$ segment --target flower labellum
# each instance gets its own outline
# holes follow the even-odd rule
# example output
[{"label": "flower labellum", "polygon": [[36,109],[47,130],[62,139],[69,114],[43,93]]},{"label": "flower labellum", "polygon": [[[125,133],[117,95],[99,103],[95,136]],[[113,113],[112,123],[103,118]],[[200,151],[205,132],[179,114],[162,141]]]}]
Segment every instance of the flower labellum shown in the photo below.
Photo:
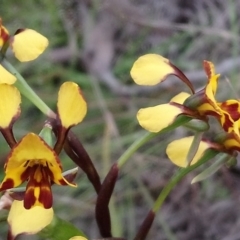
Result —
[{"label": "flower labellum", "polygon": [[9,154],[7,161],[5,165],[5,171],[6,175],[0,186],[0,191],[1,191],[16,187],[23,183],[23,182],[27,181],[26,191],[24,197],[24,208],[29,209],[35,206],[41,206],[47,209],[52,208],[52,196],[51,187],[52,183],[60,185],[66,185],[75,186],[75,184],[68,182],[62,175],[62,168],[59,159],[57,155],[46,143],[46,142],[37,135],[33,133],[29,133],[21,139],[17,145],[13,148]]}]

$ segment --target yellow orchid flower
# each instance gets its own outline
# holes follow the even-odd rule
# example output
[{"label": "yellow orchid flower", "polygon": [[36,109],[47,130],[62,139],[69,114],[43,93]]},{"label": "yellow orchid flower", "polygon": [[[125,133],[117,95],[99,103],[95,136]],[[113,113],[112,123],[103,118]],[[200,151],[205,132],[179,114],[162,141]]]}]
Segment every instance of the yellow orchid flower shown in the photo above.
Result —
[{"label": "yellow orchid flower", "polygon": [[213,63],[205,60],[203,65],[207,76],[208,81],[206,87],[195,93],[193,88],[190,82],[184,74],[174,65],[167,59],[157,54],[147,54],[140,57],[133,65],[131,72],[131,76],[136,83],[140,85],[155,85],[165,80],[170,75],[175,75],[185,83],[187,84],[194,94],[185,98],[186,102],[181,102],[181,105],[175,105],[173,99],[167,104],[164,104],[149,108],[140,109],[137,115],[137,118],[141,126],[147,130],[153,132],[158,132],[172,123],[179,114],[185,114],[195,118],[205,118],[210,115],[217,118],[226,132],[232,132],[234,122],[240,118],[240,102],[237,100],[230,100],[220,103],[215,98],[220,74],[216,74]]},{"label": "yellow orchid flower", "polygon": [[221,124],[221,125],[226,132],[231,132],[233,129],[234,121],[238,120],[240,117],[240,104],[238,100],[228,100],[224,102],[217,102],[216,98],[215,97],[218,85],[218,80],[220,76],[220,74],[215,74],[215,69],[213,63],[208,61],[204,61],[204,69],[208,78],[208,82],[205,88],[202,90],[196,93],[195,95],[199,97],[200,96],[201,100],[199,106],[196,108],[200,115],[211,115],[217,118]]},{"label": "yellow orchid flower", "polygon": [[66,185],[75,186],[74,184],[67,181],[62,175],[62,169],[60,161],[56,153],[46,143],[46,142],[37,135],[33,133],[29,133],[20,140],[18,144],[13,147],[8,156],[7,161],[5,164],[5,173],[6,175],[2,182],[0,186],[0,191],[16,187],[23,183],[23,182],[27,181],[26,191],[24,198],[24,208],[29,209],[35,206],[41,206],[47,209],[52,207],[52,197],[51,186],[52,182],[59,185]]},{"label": "yellow orchid flower", "polygon": [[[66,131],[60,131],[63,135],[59,134],[57,138],[58,148],[54,150],[40,137],[34,133],[30,133],[23,137],[17,144],[13,145],[5,164],[5,171],[6,175],[0,186],[0,191],[16,187],[26,181],[27,181],[26,191],[24,197],[24,208],[29,209],[35,206],[42,206],[49,209],[52,205],[52,199],[51,186],[53,182],[59,185],[66,185],[75,186],[71,181],[69,182],[62,174],[62,169],[60,161],[57,154],[59,153],[63,145],[68,129],[82,121],[86,114],[87,110],[87,106],[80,89],[78,85],[72,82],[65,82],[60,88],[58,96],[58,117],[61,123],[60,127]],[[0,93],[2,97],[0,99],[0,112],[3,116],[0,120],[0,128],[7,128],[13,121],[19,111],[20,98],[20,94],[14,86],[4,84],[0,85]],[[10,95],[12,101],[8,101]]]}]

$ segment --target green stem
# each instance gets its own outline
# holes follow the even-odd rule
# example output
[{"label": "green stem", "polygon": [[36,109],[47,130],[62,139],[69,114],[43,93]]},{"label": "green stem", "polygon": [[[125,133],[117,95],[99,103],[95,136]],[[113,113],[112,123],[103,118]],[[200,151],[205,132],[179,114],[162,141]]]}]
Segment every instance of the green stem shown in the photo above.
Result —
[{"label": "green stem", "polygon": [[118,160],[118,167],[121,168],[126,162],[137,150],[139,148],[147,142],[156,136],[156,134],[154,133],[147,132],[144,136],[133,143],[124,153]]},{"label": "green stem", "polygon": [[214,150],[210,149],[206,151],[204,155],[197,163],[186,168],[183,168],[179,170],[175,176],[174,175],[165,187],[164,187],[154,204],[152,210],[155,214],[160,209],[164,201],[171,191],[177,184],[179,181],[183,179],[183,177],[187,175],[187,174],[206,162],[211,159],[219,153],[220,152],[218,152]]},{"label": "green stem", "polygon": [[186,123],[192,119],[186,116],[179,116],[172,124],[165,128],[160,131],[161,132],[155,133],[147,132],[143,137],[135,141],[123,154],[118,160],[118,168],[121,168],[127,161],[137,150],[138,149],[147,142],[154,138],[156,136],[160,134],[166,133]]},{"label": "green stem", "polygon": [[202,140],[203,132],[196,132],[194,136],[193,140],[187,155],[186,162],[186,166],[189,166],[190,165],[198,150],[201,140]]},{"label": "green stem", "polygon": [[32,89],[25,80],[15,68],[5,59],[3,59],[2,64],[7,70],[15,76],[16,76],[17,80],[15,83],[15,85],[22,94],[27,98],[41,111],[46,115],[49,117],[54,118],[55,118],[56,115],[46,104]]}]

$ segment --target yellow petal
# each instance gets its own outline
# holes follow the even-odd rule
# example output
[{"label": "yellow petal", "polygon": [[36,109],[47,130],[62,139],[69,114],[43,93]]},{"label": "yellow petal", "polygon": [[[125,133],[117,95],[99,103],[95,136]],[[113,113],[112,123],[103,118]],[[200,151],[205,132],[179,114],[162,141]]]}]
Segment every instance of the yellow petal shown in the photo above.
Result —
[{"label": "yellow petal", "polygon": [[72,237],[68,240],[87,240],[87,238],[80,236],[75,236],[73,237]]},{"label": "yellow petal", "polygon": [[[201,115],[210,114],[210,112],[217,115],[221,115],[222,113],[222,112],[216,101],[215,96],[213,90],[214,85],[213,87],[210,81],[206,86],[205,93],[205,102],[201,105],[197,107],[197,109]],[[216,80],[218,78],[217,74],[214,78],[214,80],[216,76]]]},{"label": "yellow petal", "polygon": [[231,138],[227,139],[227,140],[223,142],[224,146],[228,149],[235,149],[239,151],[240,149],[240,139],[238,138]]},{"label": "yellow petal", "polygon": [[20,108],[21,98],[20,94],[16,87],[6,84],[0,84],[0,128],[7,128],[14,120],[14,118],[16,118],[20,112]]},{"label": "yellow petal", "polygon": [[145,129],[151,132],[158,132],[165,128],[174,122],[175,118],[180,114],[182,113],[181,109],[173,105],[169,104],[161,104],[163,105],[158,105],[153,107],[145,108],[143,108],[138,111],[137,118],[139,122],[140,125]]},{"label": "yellow petal", "polygon": [[[191,145],[193,141],[194,137],[190,136],[192,137],[187,137],[180,139],[174,141],[169,144],[166,150],[168,157],[172,162],[178,166],[182,167],[186,167],[187,165],[187,156]],[[209,148],[209,144],[207,142],[201,141],[197,152],[191,163],[191,165],[192,165],[198,161],[200,159],[204,152],[206,150]]]},{"label": "yellow petal", "polygon": [[229,149],[234,149],[239,151],[240,149],[240,142],[239,127],[239,123],[240,121],[239,120],[234,122],[232,131],[230,132],[229,133],[226,139],[223,143],[226,148]]},{"label": "yellow petal", "polygon": [[84,99],[80,89],[78,85],[72,82],[65,82],[61,87],[58,94],[58,102],[57,104],[59,117],[63,126],[66,128],[68,128],[77,124],[81,122],[85,116],[87,111],[87,105],[85,100]]},{"label": "yellow petal", "polygon": [[20,61],[23,62],[30,61],[36,59],[40,54],[41,55],[48,45],[48,39],[39,33],[31,29],[25,29],[14,35],[11,45],[16,58]]},{"label": "yellow petal", "polygon": [[180,93],[171,99],[170,102],[175,102],[176,103],[183,104],[186,99],[191,96],[190,94],[185,92],[182,92]]},{"label": "yellow petal", "polygon": [[170,65],[169,60],[159,55],[155,54],[146,54],[137,59],[133,65],[133,66],[130,73],[132,78],[135,82],[136,83],[140,85],[155,85],[159,83],[160,82],[164,81],[169,74],[173,74],[175,72],[174,68]]},{"label": "yellow petal", "polygon": [[210,85],[209,89],[206,89],[206,93],[208,97],[209,96],[210,99],[213,99],[213,96],[215,96],[218,84],[218,80],[220,76],[220,74],[212,76],[209,80],[208,86]]},{"label": "yellow petal", "polygon": [[52,164],[55,164],[55,162],[59,163],[59,160],[55,152],[37,135],[33,133],[29,133],[23,137],[19,142],[12,150],[10,154],[10,156],[7,162],[7,166],[6,170],[9,170],[13,168],[16,168],[24,162],[28,160],[34,160],[34,162],[41,161],[39,160],[47,161]]},{"label": "yellow petal", "polygon": [[214,95],[215,95],[217,88],[218,82],[217,82],[220,75],[218,74],[217,76],[215,73],[215,68],[213,63],[209,61],[204,61],[204,64],[203,64],[205,72],[206,72],[208,79],[208,80],[211,85],[212,90]]},{"label": "yellow petal", "polygon": [[14,84],[16,80],[16,77],[9,72],[3,67],[2,66],[1,64],[0,67],[0,84],[6,83],[7,84]]},{"label": "yellow petal", "polygon": [[41,207],[37,206],[28,210],[26,210],[23,206],[23,201],[18,201],[14,200],[8,216],[8,223],[9,223],[12,235],[15,237],[23,233],[27,235],[34,234],[40,231],[48,225],[50,224],[53,218],[53,210],[52,208],[48,209],[45,209]]}]

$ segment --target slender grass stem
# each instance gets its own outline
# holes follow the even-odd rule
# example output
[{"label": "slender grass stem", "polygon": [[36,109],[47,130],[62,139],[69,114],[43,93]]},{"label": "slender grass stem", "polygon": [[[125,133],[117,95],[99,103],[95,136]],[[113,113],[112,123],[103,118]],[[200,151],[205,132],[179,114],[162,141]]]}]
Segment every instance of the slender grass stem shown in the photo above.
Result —
[{"label": "slender grass stem", "polygon": [[16,76],[17,80],[15,83],[15,85],[21,93],[22,94],[28,99],[42,112],[46,115],[51,118],[55,118],[56,116],[56,115],[47,105],[33,90],[22,76],[14,67],[14,66],[5,59],[3,59],[2,64],[7,70],[15,76]]}]

